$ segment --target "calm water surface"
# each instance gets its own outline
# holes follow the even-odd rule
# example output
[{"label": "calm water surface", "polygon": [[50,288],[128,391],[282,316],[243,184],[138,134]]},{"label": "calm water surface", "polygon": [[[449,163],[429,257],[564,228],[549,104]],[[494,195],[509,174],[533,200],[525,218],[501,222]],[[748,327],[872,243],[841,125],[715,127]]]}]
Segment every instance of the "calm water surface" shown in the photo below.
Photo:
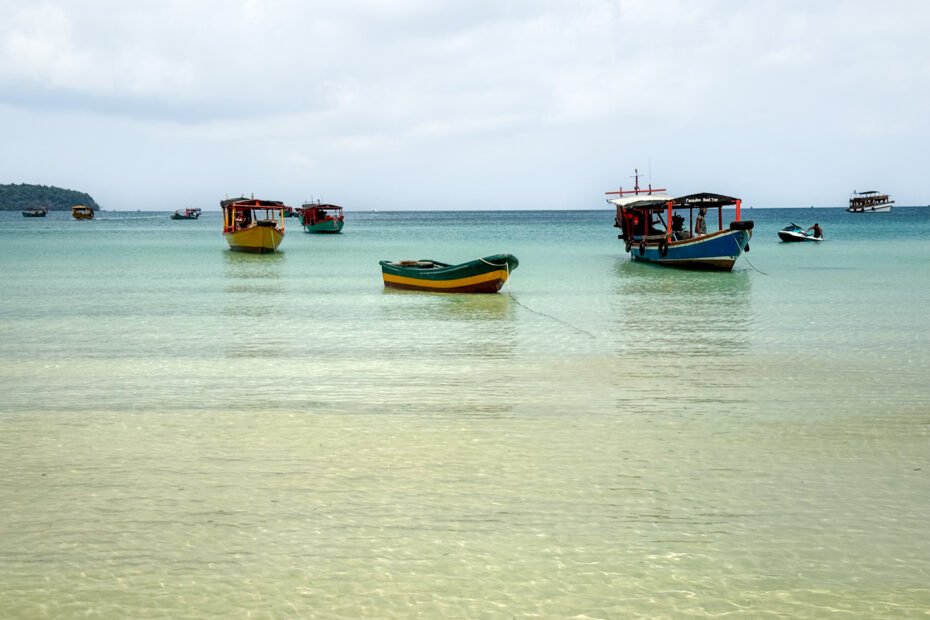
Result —
[{"label": "calm water surface", "polygon": [[[757,225],[750,252],[731,273],[692,273],[630,263],[607,211],[454,213],[349,212],[342,236],[305,235],[293,221],[277,256],[252,256],[228,252],[215,211],[196,221],[171,221],[166,213],[103,212],[95,222],[77,222],[60,212],[43,220],[0,214],[0,618],[824,618],[927,618],[930,603],[930,208],[898,208],[890,214],[850,215],[839,209],[747,210]],[[503,251],[522,261],[501,295],[440,295],[383,290],[378,259],[424,258],[457,262]],[[792,221],[809,226],[816,220],[826,229],[823,244],[780,244],[775,231]]]}]

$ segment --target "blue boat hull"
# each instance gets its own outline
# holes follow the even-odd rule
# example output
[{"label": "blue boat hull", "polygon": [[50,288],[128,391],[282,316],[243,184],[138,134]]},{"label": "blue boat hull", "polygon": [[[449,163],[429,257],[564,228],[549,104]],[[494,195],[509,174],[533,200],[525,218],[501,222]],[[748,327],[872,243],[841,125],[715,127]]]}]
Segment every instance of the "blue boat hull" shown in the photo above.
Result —
[{"label": "blue boat hull", "polygon": [[668,242],[634,240],[629,249],[632,259],[639,262],[646,262],[687,269],[730,271],[738,258],[748,248],[752,230],[748,229],[729,229],[694,238]]}]

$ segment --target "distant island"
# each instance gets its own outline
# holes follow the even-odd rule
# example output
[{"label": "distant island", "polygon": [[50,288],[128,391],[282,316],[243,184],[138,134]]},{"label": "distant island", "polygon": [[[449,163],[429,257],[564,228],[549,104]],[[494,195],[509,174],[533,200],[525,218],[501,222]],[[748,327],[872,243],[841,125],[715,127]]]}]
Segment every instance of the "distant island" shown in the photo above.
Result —
[{"label": "distant island", "polygon": [[89,194],[79,191],[51,186],[24,184],[0,184],[0,211],[16,211],[37,208],[46,208],[52,211],[69,211],[73,205],[83,205],[89,207],[95,211],[99,211],[100,207]]}]

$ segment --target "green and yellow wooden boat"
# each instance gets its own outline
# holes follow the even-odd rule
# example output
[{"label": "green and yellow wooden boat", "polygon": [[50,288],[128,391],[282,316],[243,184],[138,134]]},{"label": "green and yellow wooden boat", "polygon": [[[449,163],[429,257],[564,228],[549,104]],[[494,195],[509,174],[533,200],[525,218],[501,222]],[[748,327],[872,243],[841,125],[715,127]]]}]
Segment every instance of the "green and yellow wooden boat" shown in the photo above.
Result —
[{"label": "green and yellow wooden boat", "polygon": [[509,254],[498,254],[455,265],[432,260],[422,260],[380,261],[384,283],[386,287],[414,290],[453,293],[497,293],[508,278],[510,274],[519,264],[517,258]]},{"label": "green and yellow wooden boat", "polygon": [[283,202],[248,198],[237,198],[220,201],[223,214],[223,233],[231,250],[236,251],[256,253],[275,253],[284,236],[284,214],[287,207]]}]

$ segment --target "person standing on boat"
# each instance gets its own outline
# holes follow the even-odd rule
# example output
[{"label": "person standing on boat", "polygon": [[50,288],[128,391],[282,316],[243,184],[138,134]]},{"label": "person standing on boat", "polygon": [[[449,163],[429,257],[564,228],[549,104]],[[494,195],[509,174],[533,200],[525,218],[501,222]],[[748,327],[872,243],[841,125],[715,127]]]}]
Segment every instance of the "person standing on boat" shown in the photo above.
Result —
[{"label": "person standing on boat", "polygon": [[821,228],[818,223],[816,223],[807,229],[807,231],[813,231],[813,238],[823,239],[823,232]]},{"label": "person standing on boat", "polygon": [[694,232],[695,236],[704,235],[706,234],[706,220],[705,222],[706,208],[702,206],[699,210],[699,213],[695,221]]}]

